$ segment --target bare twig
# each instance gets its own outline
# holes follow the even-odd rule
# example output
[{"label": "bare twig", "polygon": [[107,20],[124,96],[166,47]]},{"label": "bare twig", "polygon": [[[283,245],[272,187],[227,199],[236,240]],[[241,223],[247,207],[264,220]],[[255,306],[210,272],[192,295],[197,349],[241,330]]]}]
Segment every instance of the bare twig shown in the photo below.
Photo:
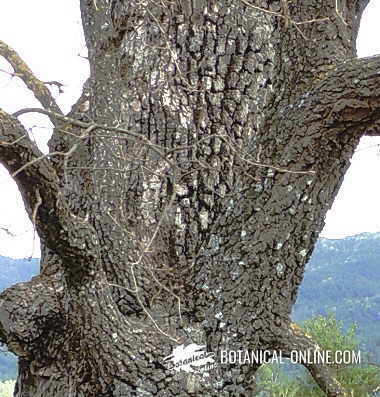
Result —
[{"label": "bare twig", "polygon": [[136,277],[135,272],[135,267],[140,264],[145,254],[149,252],[150,248],[153,243],[162,224],[166,212],[172,205],[176,196],[174,191],[168,204],[161,215],[153,234],[151,238],[140,255],[137,261],[131,264],[130,268],[133,282],[134,283],[135,291],[136,298],[141,307],[146,314],[150,319],[154,325],[157,330],[165,336],[176,343],[179,343],[179,341],[168,334],[161,329],[148,310],[145,306],[139,294],[139,288]]},{"label": "bare twig", "polygon": [[39,208],[42,203],[42,199],[40,193],[38,189],[36,189],[36,196],[37,200],[32,213],[32,217],[33,233],[33,242],[31,256],[30,254],[29,261],[33,256],[35,247],[36,231],[36,222],[37,212]]},{"label": "bare twig", "polygon": [[16,144],[23,139],[28,137],[27,135],[23,135],[13,141],[12,142],[8,142],[0,141],[0,145],[7,146],[11,146]]},{"label": "bare twig", "polygon": [[336,13],[343,23],[343,24],[347,26],[348,25],[346,21],[344,19],[339,9],[338,0],[335,0],[335,11]]},{"label": "bare twig", "polygon": [[219,135],[219,136],[230,148],[240,159],[248,164],[252,165],[257,167],[268,168],[275,170],[282,173],[301,174],[315,174],[315,171],[311,170],[307,171],[301,171],[291,170],[284,168],[271,165],[258,162],[242,157],[241,153],[242,154],[247,156],[249,157],[251,156],[247,153],[241,148],[236,149],[233,145],[228,139],[228,137],[223,135]]},{"label": "bare twig", "polygon": [[12,237],[15,237],[15,234],[11,232],[8,228],[2,227],[0,227],[0,230],[2,230],[7,234]]},{"label": "bare twig", "polygon": [[0,67],[0,72],[7,74],[13,78],[14,77],[21,77],[21,74],[16,73],[14,72],[10,72],[4,69],[1,69]]},{"label": "bare twig", "polygon": [[[316,23],[330,20],[330,17],[318,18],[314,18],[309,20],[303,21],[296,21],[292,19],[290,13],[288,4],[288,0],[281,0],[282,9],[282,13],[277,12],[260,7],[254,5],[250,3],[246,0],[239,0],[244,4],[249,7],[268,14],[284,19],[285,30],[289,28],[289,26],[294,26],[295,28],[306,41],[310,39],[302,32],[298,26],[304,24]],[[337,0],[336,1],[336,13],[340,16],[337,6]]]},{"label": "bare twig", "polygon": [[[65,116],[61,114],[53,112],[49,110],[37,108],[25,108],[13,113],[13,117],[18,117],[21,115],[34,112],[44,114],[50,117],[78,126],[82,128],[89,128],[105,130],[112,131],[119,133],[128,135],[130,138],[134,138],[138,140],[144,144],[144,145],[148,146],[160,157],[172,167],[175,168],[175,164],[165,156],[164,149],[160,146],[153,143],[147,138],[141,134],[134,133],[128,130],[122,128],[110,126],[103,125],[92,122],[85,122]],[[55,153],[61,153],[60,151]]]},{"label": "bare twig", "polygon": [[18,111],[17,111],[12,114],[14,117],[18,117],[24,114],[31,113],[40,113],[45,115],[56,119],[65,122],[84,128],[88,128],[91,124],[92,123],[85,122],[65,116],[60,112],[55,112],[50,110],[38,108],[25,108]]},{"label": "bare twig", "polygon": [[36,218],[38,209],[42,203],[42,199],[40,194],[39,189],[36,189],[36,196],[37,200],[34,208],[32,214],[32,223],[35,230],[36,222]]},{"label": "bare twig", "polygon": [[181,301],[180,297],[176,294],[169,288],[167,287],[158,280],[155,275],[151,268],[149,271],[152,277],[157,284],[163,289],[169,293],[177,300],[178,306],[178,313],[180,321],[180,325],[181,324],[183,323],[182,319],[181,310]]},{"label": "bare twig", "polygon": [[312,19],[304,21],[298,22],[292,21],[293,24],[297,25],[308,24],[318,22],[328,21],[331,19],[328,17],[323,17],[325,18],[320,18]]},{"label": "bare twig", "polygon": [[[168,157],[168,155],[178,150],[183,150],[191,147],[191,146],[182,146],[165,152],[165,148],[153,143],[143,135],[129,131],[125,129],[117,127],[103,125],[92,122],[83,122],[48,110],[37,108],[25,108],[14,113],[13,116],[17,117],[25,113],[36,112],[44,114],[83,128],[90,129],[97,129],[113,131],[119,133],[124,134],[143,143],[145,145],[152,149],[155,153],[172,167],[172,169],[177,169],[177,165],[172,162]],[[224,141],[238,156],[241,159],[247,163],[254,166],[266,168],[271,168],[279,172],[286,173],[286,172],[296,174],[314,174],[316,171],[297,171],[258,162],[242,157],[241,154],[251,157],[240,148],[238,150],[234,148],[228,137],[220,134],[214,134],[207,137],[202,138],[192,146],[194,147],[204,140],[214,137],[217,137]],[[14,176],[29,165],[44,158],[56,155],[62,155],[67,156],[71,151],[67,152],[53,152],[33,160],[16,171],[13,175]],[[86,136],[81,138],[82,139],[88,137],[88,133]]]},{"label": "bare twig", "polygon": [[89,137],[89,133],[95,128],[95,124],[86,129],[84,132],[80,137],[77,137],[79,141],[79,142],[75,143],[67,152],[63,152],[57,151],[45,154],[34,159],[28,162],[14,172],[11,176],[14,177],[31,165],[36,163],[46,158],[48,158],[56,156],[62,156],[66,158],[65,161],[66,164],[66,159],[73,154],[75,150],[77,150],[78,147],[80,142],[81,141],[88,138]]},{"label": "bare twig", "polygon": [[254,9],[258,10],[265,13],[275,15],[281,18],[285,18],[285,16],[283,14],[273,11],[263,8],[256,6],[252,4],[245,0],[239,0],[242,2],[247,6]]},{"label": "bare twig", "polygon": [[[45,84],[35,76],[31,70],[14,49],[13,49],[4,42],[0,40],[0,56],[4,57],[7,60],[14,70],[14,74],[12,75],[19,77],[32,92],[36,98],[46,110],[50,110],[58,114],[63,114]],[[56,119],[51,118],[53,125],[56,125]]]},{"label": "bare twig", "polygon": [[57,86],[55,87],[57,87],[60,94],[63,93],[64,93],[64,91],[62,87],[64,87],[64,84],[61,83],[57,81],[44,81],[43,83],[47,85]]}]

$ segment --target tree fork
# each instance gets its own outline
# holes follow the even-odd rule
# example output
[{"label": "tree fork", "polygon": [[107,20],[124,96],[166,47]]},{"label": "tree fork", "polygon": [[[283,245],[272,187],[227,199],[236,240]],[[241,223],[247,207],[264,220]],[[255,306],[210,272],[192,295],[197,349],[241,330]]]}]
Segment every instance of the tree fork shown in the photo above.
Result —
[{"label": "tree fork", "polygon": [[[0,159],[17,181],[29,216],[42,239],[42,296],[47,303],[43,322],[34,324],[39,309],[32,305],[25,310],[30,335],[40,335],[46,323],[48,348],[31,345],[35,361],[29,360],[28,346],[9,345],[21,356],[16,397],[72,395],[76,397],[157,396],[192,395],[217,396],[255,395],[252,377],[257,368],[220,368],[208,379],[183,373],[175,374],[166,371],[161,361],[178,344],[203,343],[216,352],[226,346],[265,349],[314,346],[310,340],[289,328],[290,314],[306,264],[361,136],[379,134],[380,100],[379,57],[357,60],[354,45],[365,0],[286,2],[243,1],[154,3],[96,0],[81,0],[81,12],[91,71],[84,93],[66,120],[47,90],[11,48],[0,42],[0,51],[38,99],[55,126],[50,152],[70,153],[62,162],[43,156],[14,115],[0,112]],[[7,341],[12,332],[8,313],[17,309],[18,295],[6,290],[2,296],[0,339]],[[323,366],[308,366],[311,373],[329,397],[344,396],[344,392]],[[55,303],[44,280],[56,280],[62,287],[57,318]],[[84,129],[94,127],[76,152],[69,152]],[[49,318],[62,319],[64,331],[50,330]],[[85,101],[85,121],[77,120]]]}]

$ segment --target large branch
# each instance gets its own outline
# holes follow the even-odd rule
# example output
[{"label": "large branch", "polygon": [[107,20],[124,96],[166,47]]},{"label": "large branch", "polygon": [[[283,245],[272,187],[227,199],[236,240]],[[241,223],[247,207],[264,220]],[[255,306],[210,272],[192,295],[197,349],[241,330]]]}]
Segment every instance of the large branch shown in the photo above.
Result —
[{"label": "large branch", "polygon": [[316,116],[324,120],[323,126],[328,129],[346,129],[350,127],[357,127],[363,134],[380,135],[378,128],[380,117],[380,55],[372,57],[357,59],[353,59],[342,63],[312,92],[309,98],[307,94],[302,97],[299,103],[294,104],[294,109],[300,108],[309,112],[311,121],[316,121]]},{"label": "large branch", "polygon": [[[28,66],[22,59],[17,52],[4,42],[0,40],[0,56],[4,57],[10,64],[14,70],[16,76],[20,77],[25,84],[33,93],[36,98],[46,110],[50,110],[60,114],[62,113],[59,107],[44,82],[43,82],[36,77]],[[57,126],[57,119],[51,118],[53,125]]]},{"label": "large branch", "polygon": [[[305,170],[311,168],[317,172],[322,171],[330,174],[328,159],[339,161],[344,157],[349,160],[361,136],[366,135],[380,135],[379,127],[380,123],[380,55],[368,58],[352,59],[340,64],[320,83],[312,90],[300,96],[272,119],[268,136],[274,138],[268,142],[273,142],[274,148],[265,148],[268,152],[274,150],[281,153],[281,160],[279,166],[286,168],[296,165],[298,169]],[[344,156],[342,150],[348,151]]]},{"label": "large branch", "polygon": [[[59,187],[59,180],[49,160],[42,154],[34,143],[29,138],[26,131],[19,121],[0,109],[0,161],[14,177],[23,198],[26,210],[39,235],[51,250],[60,254],[70,264],[75,263],[79,265],[96,262],[97,254],[97,242],[95,234],[87,221],[79,220],[71,213],[67,204],[64,199]],[[26,162],[30,165],[25,167]],[[22,171],[18,171],[23,167]]]}]

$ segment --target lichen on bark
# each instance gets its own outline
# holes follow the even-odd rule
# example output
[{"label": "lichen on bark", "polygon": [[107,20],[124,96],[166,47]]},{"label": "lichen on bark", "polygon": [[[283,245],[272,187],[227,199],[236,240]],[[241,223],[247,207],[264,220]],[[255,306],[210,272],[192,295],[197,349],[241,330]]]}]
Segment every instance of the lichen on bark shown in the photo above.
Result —
[{"label": "lichen on bark", "polygon": [[[29,216],[35,223],[42,242],[41,274],[27,284],[17,285],[0,295],[0,338],[21,358],[15,396],[191,396],[255,396],[254,374],[258,367],[219,366],[207,377],[169,372],[162,361],[177,344],[200,343],[216,353],[222,349],[282,349],[287,355],[291,349],[311,348],[316,344],[291,326],[290,314],[309,257],[359,141],[364,134],[378,135],[380,99],[380,58],[357,59],[354,45],[366,0],[342,0],[337,14],[335,1],[310,0],[298,2],[227,0],[217,2],[195,1],[173,2],[81,0],[82,21],[88,49],[91,74],[82,96],[65,119],[46,92],[29,85],[55,126],[49,151],[67,152],[75,143],[79,147],[69,156],[35,159],[43,157],[15,116],[0,112],[0,159],[18,183]],[[308,369],[329,397],[346,395],[324,366],[312,365]],[[7,45],[0,45],[0,54],[9,60],[15,69],[21,64]],[[21,79],[38,82],[28,68]]]}]

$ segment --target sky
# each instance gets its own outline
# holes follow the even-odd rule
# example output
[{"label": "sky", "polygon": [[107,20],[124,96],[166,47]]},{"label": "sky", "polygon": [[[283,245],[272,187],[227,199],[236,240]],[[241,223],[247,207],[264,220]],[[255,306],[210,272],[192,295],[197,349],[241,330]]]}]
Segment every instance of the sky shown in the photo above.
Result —
[{"label": "sky", "polygon": [[[59,94],[53,86],[52,91],[63,111],[69,111],[71,106],[80,95],[82,85],[89,73],[87,61],[85,60],[86,50],[81,28],[78,0],[36,0],[32,1],[10,0],[0,0],[0,38],[16,50],[40,79],[44,81],[56,80],[63,83],[64,94]],[[380,169],[380,138],[371,138],[365,137],[362,141],[352,161],[352,165],[347,173],[343,184],[332,208],[328,214],[322,236],[330,238],[340,238],[364,232],[380,232],[380,184],[377,176]],[[13,235],[0,230],[0,255],[14,257],[39,257],[39,243],[25,212],[22,200],[16,185],[4,169],[0,165],[0,226],[8,229]],[[6,111],[13,112],[25,107],[40,106],[33,96],[16,77],[12,77],[3,71],[12,72],[12,68],[0,57],[0,107]],[[380,54],[380,25],[378,21],[380,14],[380,0],[372,0],[366,10],[362,22],[357,44],[359,57]],[[23,123],[32,133],[42,150],[46,151],[46,143],[50,134],[50,124],[44,116],[26,115],[21,118]]]}]

